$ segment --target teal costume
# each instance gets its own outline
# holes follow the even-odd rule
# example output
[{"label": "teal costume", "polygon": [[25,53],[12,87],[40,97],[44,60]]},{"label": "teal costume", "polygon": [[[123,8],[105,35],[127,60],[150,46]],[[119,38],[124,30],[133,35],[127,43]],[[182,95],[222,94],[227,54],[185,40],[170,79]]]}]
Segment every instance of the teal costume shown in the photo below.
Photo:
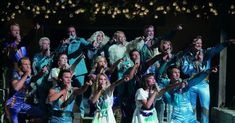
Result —
[{"label": "teal costume", "polygon": [[[60,53],[66,53],[68,57],[69,65],[72,65],[76,60],[81,53],[87,49],[87,48],[92,49],[92,44],[84,39],[85,38],[72,37],[74,38],[69,38],[70,42],[69,44],[62,44],[58,49]],[[81,87],[84,84],[85,74],[87,74],[88,71],[87,70],[86,64],[84,58],[82,58],[80,62],[77,65],[74,72],[75,79],[73,81],[72,85],[75,86]],[[83,95],[79,95],[78,97],[77,95],[77,103],[80,108],[79,109],[82,115],[83,113],[84,115],[84,107],[82,101]]]},{"label": "teal costume", "polygon": [[[73,119],[73,111],[74,103],[75,101],[73,100],[69,102],[71,103],[68,103],[68,105],[64,107],[62,106],[63,102],[61,99],[62,98],[58,98],[58,99],[52,102],[52,109],[53,109],[51,118],[50,119],[50,123],[72,123]],[[54,87],[54,88],[57,94],[58,93],[62,90],[59,86],[58,86]],[[67,98],[69,98],[73,93],[73,91],[68,91],[67,94]]]}]

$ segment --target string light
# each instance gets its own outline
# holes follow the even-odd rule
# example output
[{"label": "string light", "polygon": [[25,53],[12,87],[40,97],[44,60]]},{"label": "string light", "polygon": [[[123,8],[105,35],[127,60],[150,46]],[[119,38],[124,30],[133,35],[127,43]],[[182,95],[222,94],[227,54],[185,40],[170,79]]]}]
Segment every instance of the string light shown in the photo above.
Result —
[{"label": "string light", "polygon": [[[219,9],[221,2],[206,1],[199,3],[191,4],[189,0],[175,1],[169,2],[161,2],[154,0],[149,0],[146,5],[146,1],[141,1],[135,2],[128,0],[124,1],[125,3],[121,5],[118,2],[117,4],[110,1],[104,1],[106,2],[98,1],[85,1],[81,2],[79,1],[75,2],[75,0],[61,0],[54,2],[50,0],[43,0],[35,2],[35,1],[23,0],[19,2],[17,1],[5,2],[1,11],[1,21],[10,21],[11,19],[15,19],[16,15],[24,13],[31,13],[35,17],[43,18],[48,19],[50,14],[54,15],[59,14],[65,15],[70,18],[73,18],[75,14],[88,13],[91,17],[92,20],[96,19],[96,15],[100,14],[108,16],[115,18],[118,16],[123,16],[128,19],[132,19],[138,17],[153,16],[153,18],[158,19],[159,15],[166,14],[172,14],[176,16],[182,13],[185,14],[191,14],[197,18],[205,17],[208,18],[211,16],[216,16],[220,13]],[[228,4],[226,10],[228,14],[235,15],[235,5],[230,3],[225,3]],[[57,23],[61,22],[62,24],[62,19]]]},{"label": "string light", "polygon": [[60,20],[58,20],[58,24],[61,24],[63,22]]}]

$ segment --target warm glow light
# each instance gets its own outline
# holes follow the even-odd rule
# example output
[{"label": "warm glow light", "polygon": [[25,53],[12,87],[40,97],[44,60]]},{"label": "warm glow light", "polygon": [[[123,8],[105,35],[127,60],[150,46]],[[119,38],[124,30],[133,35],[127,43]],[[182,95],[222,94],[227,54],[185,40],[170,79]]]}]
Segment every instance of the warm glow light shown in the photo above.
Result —
[{"label": "warm glow light", "polygon": [[154,18],[157,19],[158,19],[158,15],[155,15]]},{"label": "warm glow light", "polygon": [[17,5],[16,4],[15,9],[19,9],[19,5]]},{"label": "warm glow light", "polygon": [[45,18],[48,19],[50,17],[47,15],[45,15]]},{"label": "warm glow light", "polygon": [[58,20],[58,24],[61,24],[63,22],[60,20]]}]

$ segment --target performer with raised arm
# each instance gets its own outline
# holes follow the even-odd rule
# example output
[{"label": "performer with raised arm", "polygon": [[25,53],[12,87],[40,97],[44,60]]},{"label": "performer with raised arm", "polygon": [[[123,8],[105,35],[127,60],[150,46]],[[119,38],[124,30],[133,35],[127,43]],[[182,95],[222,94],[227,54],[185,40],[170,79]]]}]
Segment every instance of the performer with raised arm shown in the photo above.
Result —
[{"label": "performer with raised arm", "polygon": [[124,82],[129,81],[129,77],[126,77],[110,84],[109,79],[104,73],[102,73],[97,76],[97,83],[99,84],[96,84],[95,90],[92,95],[91,98],[91,102],[94,104],[96,104],[96,109],[97,109],[95,113],[94,119],[93,119],[92,123],[116,123],[112,109],[113,101],[113,92],[115,88],[115,87]]},{"label": "performer with raised arm", "polygon": [[33,70],[33,74],[35,75],[42,71],[45,71],[41,78],[36,81],[34,87],[33,85],[31,92],[29,93],[35,93],[35,96],[36,98],[34,102],[36,104],[44,111],[47,112],[48,110],[48,108],[46,104],[47,95],[51,85],[47,80],[51,64],[52,64],[53,56],[51,55],[50,46],[50,39],[46,37],[43,37],[39,40],[40,52],[34,55],[33,60],[32,66]]},{"label": "performer with raised arm", "polygon": [[85,82],[87,83],[80,88],[74,87],[73,88],[71,84],[72,72],[71,74],[70,70],[61,70],[59,74],[58,79],[57,85],[50,89],[48,97],[49,102],[52,104],[52,115],[50,119],[50,122],[53,123],[72,123],[73,121],[73,108],[75,100],[75,97],[80,94],[84,93],[87,89],[92,83],[91,81]]},{"label": "performer with raised arm", "polygon": [[168,33],[164,34],[166,35],[155,37],[154,26],[152,25],[146,25],[144,28],[144,35],[141,37],[135,39],[141,40],[140,41],[138,45],[138,50],[141,51],[141,61],[144,61],[151,58],[156,55],[159,54],[158,47],[159,49],[160,41],[163,40],[171,40],[171,39],[175,34],[178,31],[182,30],[182,26],[180,25],[177,26],[176,29],[174,29]]},{"label": "performer with raised arm", "polygon": [[171,123],[198,123],[198,122],[195,115],[194,114],[192,105],[190,100],[190,88],[191,88],[199,83],[204,80],[205,80],[208,75],[211,71],[213,72],[217,72],[217,69],[211,69],[213,70],[207,69],[185,80],[182,80],[180,77],[180,69],[176,66],[172,65],[174,66],[169,67],[167,71],[168,76],[170,79],[170,83],[174,84],[177,83],[182,83],[181,86],[181,87],[173,89],[173,90],[169,92],[171,105],[173,106],[173,110],[171,118]]},{"label": "performer with raised arm", "polygon": [[11,83],[14,90],[13,96],[12,96],[7,100],[6,104],[8,109],[9,109],[11,121],[15,123],[18,123],[18,114],[20,113],[33,116],[37,118],[44,118],[44,115],[42,111],[37,108],[26,103],[25,102],[27,88],[28,88],[32,79],[36,79],[41,76],[38,76],[32,77],[31,72],[31,64],[29,58],[25,57],[24,57],[20,59],[18,63],[20,71],[17,70],[13,71],[13,75],[11,79],[12,80]]},{"label": "performer with raised arm", "polygon": [[180,85],[180,83],[173,84],[168,86],[165,88],[160,90],[160,89],[157,84],[153,74],[148,74],[143,77],[143,81],[144,81],[141,88],[139,88],[136,92],[135,98],[136,104],[136,108],[133,115],[132,122],[133,123],[158,123],[157,113],[155,108],[154,105],[155,100],[167,91],[168,91]]},{"label": "performer with raised arm", "polygon": [[[68,57],[68,61],[71,66],[81,54],[84,50],[89,49],[96,47],[97,43],[94,43],[92,44],[84,39],[84,38],[77,37],[76,30],[74,26],[69,26],[67,29],[68,38],[64,40],[63,41],[61,45],[61,46],[58,47],[58,53],[66,53]],[[74,72],[74,76],[75,80],[72,83],[73,86],[80,87],[84,84],[85,77],[85,73],[86,74],[88,73],[86,65],[85,60],[86,59],[82,58],[79,63],[75,66]],[[77,96],[76,104],[77,104],[79,108],[79,113],[80,111],[82,118],[84,115],[84,106],[82,101],[83,97],[83,95],[78,95],[80,96]]]},{"label": "performer with raised arm", "polygon": [[[210,69],[211,65],[211,61],[213,57],[221,51],[227,46],[232,43],[234,44],[235,40],[233,39],[231,39],[225,42],[219,44],[214,47],[208,48],[204,50],[203,48],[202,50],[202,45],[203,41],[202,36],[196,36],[194,39],[193,37],[192,46],[189,52],[187,54],[186,53],[182,59],[181,66],[181,70],[186,76],[191,77],[191,76],[200,72],[207,69]],[[201,82],[195,85],[191,88],[190,89],[191,102],[194,110],[195,115],[196,115],[196,111],[197,97],[199,96],[201,108],[201,122],[204,123],[208,123],[209,121],[209,113],[210,99],[209,82],[208,78],[201,81]]]}]

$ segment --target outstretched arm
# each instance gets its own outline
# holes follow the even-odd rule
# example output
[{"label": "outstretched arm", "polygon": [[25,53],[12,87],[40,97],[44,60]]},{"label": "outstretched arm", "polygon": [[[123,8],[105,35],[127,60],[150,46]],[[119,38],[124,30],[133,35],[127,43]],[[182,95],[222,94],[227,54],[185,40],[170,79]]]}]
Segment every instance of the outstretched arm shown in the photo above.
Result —
[{"label": "outstretched arm", "polygon": [[81,94],[85,92],[88,88],[88,87],[92,85],[92,81],[90,79],[89,81],[84,84],[86,85],[84,85],[80,88],[74,88],[73,96],[74,94],[76,96]]},{"label": "outstretched arm", "polygon": [[109,87],[110,90],[113,91],[114,91],[115,87],[124,82],[125,82],[129,81],[129,77],[127,76],[123,78],[112,83]]}]

